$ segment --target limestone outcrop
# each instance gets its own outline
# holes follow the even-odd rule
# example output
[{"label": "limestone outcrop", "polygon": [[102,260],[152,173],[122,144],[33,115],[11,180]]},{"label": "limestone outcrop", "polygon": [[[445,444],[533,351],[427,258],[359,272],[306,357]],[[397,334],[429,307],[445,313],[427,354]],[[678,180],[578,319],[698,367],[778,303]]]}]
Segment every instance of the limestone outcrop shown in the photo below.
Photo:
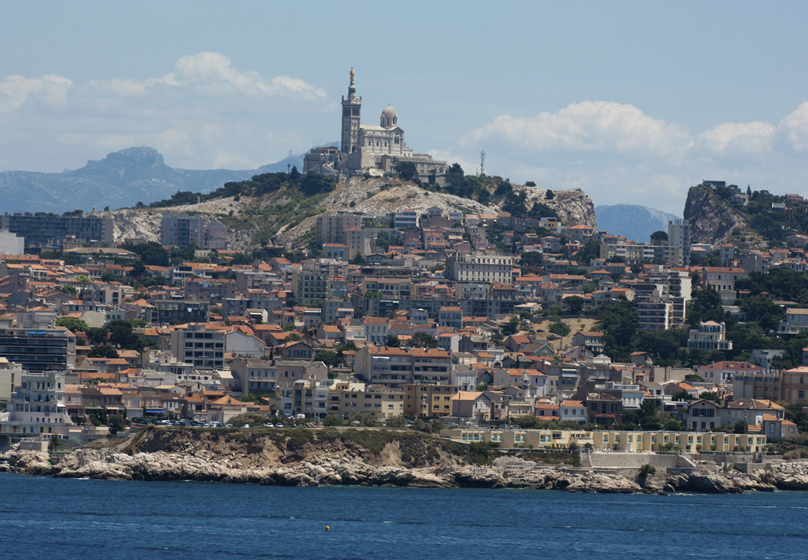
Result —
[{"label": "limestone outcrop", "polygon": [[434,437],[407,431],[346,430],[342,431],[311,430],[275,432],[245,431],[226,433],[187,430],[151,429],[123,441],[105,440],[96,443],[108,446],[79,448],[57,460],[42,452],[11,450],[0,455],[0,471],[58,477],[155,481],[190,480],[289,486],[344,485],[394,486],[441,488],[506,488],[560,490],[572,492],[623,493],[691,492],[696,493],[739,493],[751,491],[808,490],[808,463],[790,462],[744,474],[733,469],[703,468],[685,474],[638,476],[631,470],[603,470],[537,463],[514,456],[503,456],[486,465],[470,464],[459,446],[453,446]]},{"label": "limestone outcrop", "polygon": [[[738,247],[744,247],[752,249],[763,249],[767,247],[766,241],[755,230],[751,228],[742,214],[715,194],[709,187],[695,186],[689,189],[683,215],[685,220],[689,221],[691,225],[691,244],[704,243],[719,247],[726,243],[732,243]],[[738,230],[741,235],[737,236],[732,235],[734,230]]]},{"label": "limestone outcrop", "polygon": [[[437,207],[446,212],[459,210],[465,213],[498,214],[501,209],[496,205],[485,205],[473,200],[445,193],[430,192],[412,183],[395,178],[374,177],[366,178],[356,176],[341,183],[316,206],[317,212],[295,223],[282,225],[278,232],[278,239],[286,243],[293,243],[316,227],[317,213],[335,209],[358,211],[374,214],[384,214],[409,208],[421,214],[431,207]],[[129,208],[94,213],[95,216],[108,217],[113,220],[114,240],[137,239],[159,242],[161,217],[164,212],[184,212],[202,215],[207,220],[221,219],[226,216],[238,217],[256,204],[262,208],[289,203],[288,195],[275,193],[260,199],[248,197],[226,197],[207,200],[199,203],[162,208]],[[593,202],[581,189],[555,191],[552,199],[546,200],[547,190],[536,187],[513,185],[515,193],[525,192],[528,210],[535,203],[541,203],[555,210],[564,225],[582,224],[596,229],[597,223]],[[232,249],[243,250],[255,246],[254,230],[228,228],[228,241]]]}]

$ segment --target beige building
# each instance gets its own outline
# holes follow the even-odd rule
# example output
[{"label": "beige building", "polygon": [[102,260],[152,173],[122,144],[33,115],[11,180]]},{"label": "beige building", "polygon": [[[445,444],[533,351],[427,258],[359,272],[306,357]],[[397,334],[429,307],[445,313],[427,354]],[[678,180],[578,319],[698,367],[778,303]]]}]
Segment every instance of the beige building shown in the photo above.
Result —
[{"label": "beige building", "polygon": [[361,232],[362,224],[362,213],[342,210],[324,213],[319,215],[316,222],[316,239],[318,244],[322,246],[327,243],[343,244],[348,245],[348,237],[345,231],[359,229]]},{"label": "beige building", "polygon": [[476,428],[464,429],[441,430],[441,437],[461,443],[477,442],[498,444],[502,449],[567,449],[573,441],[579,447],[590,446],[596,450],[634,452],[680,451],[686,453],[696,453],[702,450],[711,450],[719,452],[746,452],[755,453],[761,451],[766,444],[766,436],[755,434],[734,434],[703,432],[641,432],[607,431],[531,430],[484,430]]},{"label": "beige building", "polygon": [[369,387],[365,391],[339,386],[328,392],[327,411],[328,415],[342,417],[348,417],[355,414],[370,415],[376,420],[386,420],[394,416],[402,415],[404,410],[404,391],[394,390],[384,387]]},{"label": "beige building", "polygon": [[403,386],[405,395],[404,408],[404,414],[426,417],[433,417],[450,416],[452,409],[452,396],[458,392],[458,385],[429,385],[407,384]]}]

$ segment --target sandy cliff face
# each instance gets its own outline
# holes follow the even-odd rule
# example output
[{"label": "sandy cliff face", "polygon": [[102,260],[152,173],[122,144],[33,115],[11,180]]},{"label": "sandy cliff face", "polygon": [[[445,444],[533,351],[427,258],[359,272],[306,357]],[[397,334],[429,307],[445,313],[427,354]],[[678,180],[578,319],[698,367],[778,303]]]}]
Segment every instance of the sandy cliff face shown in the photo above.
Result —
[{"label": "sandy cliff face", "polygon": [[[757,248],[766,248],[767,244],[765,240],[751,228],[742,214],[720,199],[709,187],[696,186],[689,189],[684,211],[684,219],[689,221],[691,225],[691,243],[706,243],[718,247],[727,243],[733,243],[736,247]],[[740,235],[733,235],[733,230],[740,230]]]}]

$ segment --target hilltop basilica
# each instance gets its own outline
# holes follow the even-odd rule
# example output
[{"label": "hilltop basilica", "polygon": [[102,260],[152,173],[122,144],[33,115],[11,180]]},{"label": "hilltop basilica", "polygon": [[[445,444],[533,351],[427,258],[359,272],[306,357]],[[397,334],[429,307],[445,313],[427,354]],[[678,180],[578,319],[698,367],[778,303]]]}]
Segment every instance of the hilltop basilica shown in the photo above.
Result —
[{"label": "hilltop basilica", "polygon": [[355,174],[375,171],[379,173],[392,171],[399,162],[412,162],[416,167],[419,178],[424,181],[432,181],[442,184],[447,168],[446,162],[434,160],[428,154],[414,154],[404,141],[404,132],[398,125],[396,111],[389,105],[382,111],[379,126],[361,124],[361,114],[362,98],[357,96],[353,69],[351,69],[348,96],[342,98],[342,115],[341,144],[339,149],[332,146],[314,148],[304,156],[304,172],[310,171],[329,175],[339,179]]}]

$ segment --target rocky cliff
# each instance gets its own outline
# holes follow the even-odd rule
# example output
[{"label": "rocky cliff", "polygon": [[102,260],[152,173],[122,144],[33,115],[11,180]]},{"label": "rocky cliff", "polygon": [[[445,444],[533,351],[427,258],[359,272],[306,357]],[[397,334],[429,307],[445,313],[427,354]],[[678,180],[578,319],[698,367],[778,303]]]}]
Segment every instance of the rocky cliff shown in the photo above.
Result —
[{"label": "rocky cliff", "polygon": [[54,465],[47,453],[13,450],[0,455],[0,471],[60,477],[136,480],[192,480],[303,486],[326,485],[387,485],[420,487],[519,488],[611,493],[663,492],[738,493],[746,491],[808,490],[808,464],[788,463],[754,474],[743,474],[735,471],[715,472],[705,469],[686,474],[667,476],[635,477],[633,470],[628,477],[580,468],[542,464],[509,455],[482,464],[459,445],[409,430],[349,429],[243,430],[147,429],[127,440],[102,440],[95,447],[79,449],[65,456]]},{"label": "rocky cliff", "polygon": [[[691,225],[691,243],[706,243],[718,247],[727,243],[731,243],[740,248],[757,249],[765,249],[768,244],[747,222],[744,216],[736,209],[732,207],[715,194],[709,187],[699,186],[690,187],[684,210],[684,219],[689,221]],[[736,230],[739,235],[733,235]]]}]

